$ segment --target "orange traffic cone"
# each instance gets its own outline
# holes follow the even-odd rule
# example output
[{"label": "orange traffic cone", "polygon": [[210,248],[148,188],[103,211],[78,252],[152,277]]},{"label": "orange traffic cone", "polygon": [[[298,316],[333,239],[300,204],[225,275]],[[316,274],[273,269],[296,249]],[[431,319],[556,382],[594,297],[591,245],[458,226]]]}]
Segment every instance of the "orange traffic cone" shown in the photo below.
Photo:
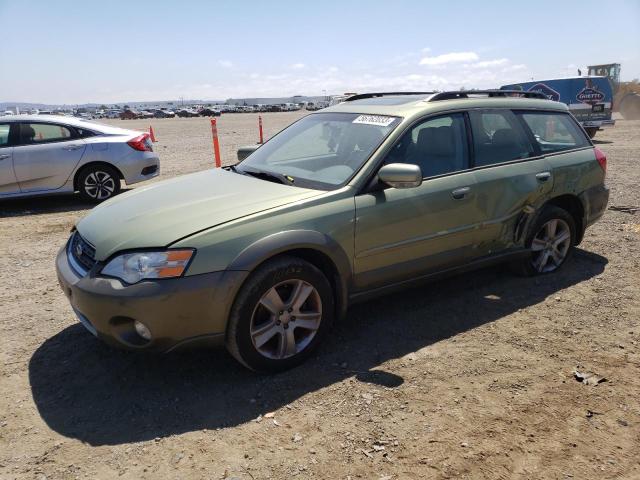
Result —
[{"label": "orange traffic cone", "polygon": [[149,129],[150,138],[153,143],[157,143],[155,142],[157,141],[152,126],[150,126]]}]

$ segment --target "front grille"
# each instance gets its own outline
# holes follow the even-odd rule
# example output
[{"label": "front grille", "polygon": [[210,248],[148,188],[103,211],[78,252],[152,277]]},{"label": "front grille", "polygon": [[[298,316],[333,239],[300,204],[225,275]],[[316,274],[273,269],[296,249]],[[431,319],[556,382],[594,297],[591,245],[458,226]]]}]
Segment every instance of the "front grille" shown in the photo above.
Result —
[{"label": "front grille", "polygon": [[80,236],[80,235],[76,230],[71,239],[69,252],[75,262],[87,271],[89,271],[96,264],[95,255],[95,248]]}]

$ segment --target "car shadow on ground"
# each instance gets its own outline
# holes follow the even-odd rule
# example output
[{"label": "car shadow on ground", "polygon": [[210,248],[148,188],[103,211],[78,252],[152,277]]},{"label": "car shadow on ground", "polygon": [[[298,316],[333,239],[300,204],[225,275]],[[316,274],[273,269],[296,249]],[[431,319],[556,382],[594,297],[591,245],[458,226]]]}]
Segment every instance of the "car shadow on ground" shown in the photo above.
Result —
[{"label": "car shadow on ground", "polygon": [[31,197],[27,198],[5,199],[0,200],[0,218],[26,216],[53,213],[61,213],[86,210],[90,209],[96,205],[84,201],[80,195],[76,194],[59,194],[61,195]]},{"label": "car shadow on ground", "polygon": [[[53,213],[61,213],[88,210],[96,206],[96,204],[85,200],[78,194],[71,193],[67,194],[47,195],[33,197],[13,198],[8,198],[4,199],[0,197],[0,218],[34,215]],[[123,193],[130,190],[130,188],[124,188],[120,191]]]},{"label": "car shadow on ground", "polygon": [[235,426],[255,419],[258,415],[281,407],[307,394],[354,376],[361,381],[395,388],[403,383],[402,377],[378,367],[387,360],[397,358],[486,323],[492,322],[523,308],[543,301],[546,297],[598,275],[605,269],[607,258],[578,249],[562,270],[554,274],[536,278],[518,278],[499,267],[474,272],[398,293],[352,307],[346,320],[335,326],[330,336],[314,358],[294,370],[271,376],[255,374],[238,365],[223,349],[156,355],[147,355],[110,349],[96,340],[79,325],[69,327],[47,340],[34,353],[28,366],[33,397],[40,414],[49,427],[61,434],[93,445],[116,444],[142,441],[196,430]]}]

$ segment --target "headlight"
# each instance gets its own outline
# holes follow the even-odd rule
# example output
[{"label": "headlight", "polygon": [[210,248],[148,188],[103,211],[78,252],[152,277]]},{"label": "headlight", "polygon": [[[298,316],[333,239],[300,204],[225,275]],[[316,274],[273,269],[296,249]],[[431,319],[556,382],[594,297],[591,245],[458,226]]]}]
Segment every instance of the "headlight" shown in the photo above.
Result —
[{"label": "headlight", "polygon": [[152,251],[122,254],[114,258],[102,269],[101,274],[119,278],[130,284],[136,283],[144,279],[167,278],[172,278],[181,276],[184,272],[188,264],[194,253],[193,249],[186,249],[182,250]]}]

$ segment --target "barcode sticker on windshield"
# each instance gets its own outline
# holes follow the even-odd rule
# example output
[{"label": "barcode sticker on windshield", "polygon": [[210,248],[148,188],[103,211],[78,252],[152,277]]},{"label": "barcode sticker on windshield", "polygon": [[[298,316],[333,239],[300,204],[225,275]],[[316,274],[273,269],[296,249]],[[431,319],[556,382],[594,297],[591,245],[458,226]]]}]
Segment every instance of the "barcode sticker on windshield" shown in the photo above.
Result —
[{"label": "barcode sticker on windshield", "polygon": [[395,119],[395,117],[374,115],[360,115],[351,123],[358,124],[362,124],[380,126],[386,127],[390,125]]}]

